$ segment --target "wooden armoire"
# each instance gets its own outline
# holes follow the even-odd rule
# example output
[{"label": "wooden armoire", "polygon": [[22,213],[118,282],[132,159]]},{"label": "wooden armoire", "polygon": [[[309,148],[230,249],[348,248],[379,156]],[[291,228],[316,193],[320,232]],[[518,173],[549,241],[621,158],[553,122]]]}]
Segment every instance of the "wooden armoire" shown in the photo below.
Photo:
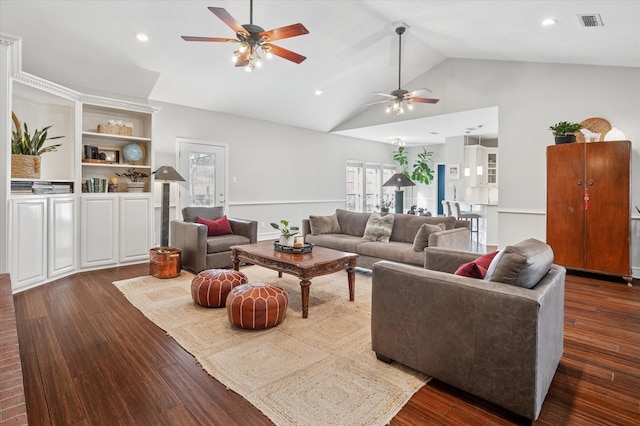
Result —
[{"label": "wooden armoire", "polygon": [[630,284],[632,279],[630,265],[630,175],[631,141],[608,141],[587,143],[571,143],[547,147],[547,183],[546,238],[554,253],[554,262],[569,269],[621,276]]}]

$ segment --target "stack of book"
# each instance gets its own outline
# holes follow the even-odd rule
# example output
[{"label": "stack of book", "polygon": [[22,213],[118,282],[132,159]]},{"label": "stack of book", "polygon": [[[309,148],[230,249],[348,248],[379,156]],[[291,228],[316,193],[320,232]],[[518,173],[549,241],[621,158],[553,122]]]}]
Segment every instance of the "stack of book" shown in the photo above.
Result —
[{"label": "stack of book", "polygon": [[107,192],[107,179],[101,178],[90,178],[85,180],[87,192],[92,193]]},{"label": "stack of book", "polygon": [[31,194],[32,192],[32,188],[33,182],[31,181],[11,181],[11,193],[14,194]]}]

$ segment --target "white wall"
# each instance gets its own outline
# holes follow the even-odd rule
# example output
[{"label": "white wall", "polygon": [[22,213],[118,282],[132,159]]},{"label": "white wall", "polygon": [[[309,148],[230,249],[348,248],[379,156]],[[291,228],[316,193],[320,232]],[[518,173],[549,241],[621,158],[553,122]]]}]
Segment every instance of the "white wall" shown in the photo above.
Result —
[{"label": "white wall", "polygon": [[268,224],[284,218],[297,225],[311,214],[329,214],[345,206],[345,173],[347,160],[362,160],[370,162],[391,163],[393,147],[387,144],[376,143],[303,129],[243,118],[226,114],[165,103],[153,103],[161,109],[155,119],[155,164],[160,165],[175,165],[176,138],[181,137],[228,144],[229,148],[227,176],[236,178],[236,183],[230,182],[227,196],[229,216],[256,219],[261,225],[258,230],[260,239],[270,238],[274,231]]}]

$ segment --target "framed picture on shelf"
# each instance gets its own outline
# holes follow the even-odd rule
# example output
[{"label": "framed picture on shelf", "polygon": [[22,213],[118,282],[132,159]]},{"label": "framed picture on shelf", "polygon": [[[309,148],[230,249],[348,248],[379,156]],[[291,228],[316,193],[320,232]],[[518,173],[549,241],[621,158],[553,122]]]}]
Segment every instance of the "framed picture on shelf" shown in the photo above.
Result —
[{"label": "framed picture on shelf", "polygon": [[120,164],[122,158],[122,149],[117,149],[110,147],[98,147],[99,153],[99,159],[105,160],[111,164]]}]

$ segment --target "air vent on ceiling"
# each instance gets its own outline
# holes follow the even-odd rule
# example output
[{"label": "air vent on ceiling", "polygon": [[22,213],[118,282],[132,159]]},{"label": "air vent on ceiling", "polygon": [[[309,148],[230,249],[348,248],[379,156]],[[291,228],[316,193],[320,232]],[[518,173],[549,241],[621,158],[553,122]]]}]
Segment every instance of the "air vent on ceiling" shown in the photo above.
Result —
[{"label": "air vent on ceiling", "polygon": [[601,18],[600,14],[584,14],[582,15],[578,15],[579,20],[583,27],[598,27],[603,26],[602,18]]}]

